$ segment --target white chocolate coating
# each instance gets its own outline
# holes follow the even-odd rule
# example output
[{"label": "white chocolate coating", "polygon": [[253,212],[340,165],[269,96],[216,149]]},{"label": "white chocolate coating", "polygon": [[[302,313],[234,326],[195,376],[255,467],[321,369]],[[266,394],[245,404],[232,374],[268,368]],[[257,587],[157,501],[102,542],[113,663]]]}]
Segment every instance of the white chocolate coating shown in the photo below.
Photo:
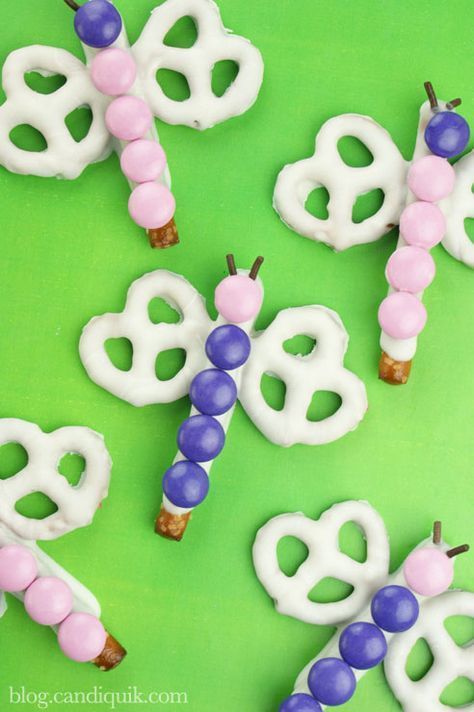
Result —
[{"label": "white chocolate coating", "polygon": [[[406,196],[406,176],[408,165],[387,131],[369,117],[356,114],[343,114],[328,120],[322,127],[316,137],[314,155],[284,167],[278,176],[274,193],[274,208],[287,225],[301,235],[326,244],[338,251],[360,244],[376,241],[397,223]],[[351,167],[344,162],[338,150],[338,141],[345,136],[357,137],[370,150],[374,159],[370,165],[363,167]],[[352,221],[352,210],[357,196],[375,189],[382,189],[385,195],[383,205],[374,215],[359,223]],[[328,219],[318,219],[305,209],[305,203],[310,193],[317,187],[325,187],[329,194]]]},{"label": "white chocolate coating", "polygon": [[[85,427],[74,426],[64,427],[49,433],[44,433],[37,425],[20,419],[6,418],[0,420],[0,446],[13,442],[18,443],[26,450],[28,461],[25,467],[12,477],[0,481],[0,523],[22,539],[53,539],[77,528],[90,524],[100,502],[107,496],[110,477],[111,460],[101,435]],[[34,492],[44,493],[59,507],[55,513],[41,520],[26,517],[15,511],[15,505],[19,500]],[[77,453],[85,459],[85,469],[78,484],[72,487],[58,471],[58,465],[63,456],[69,453]]]},{"label": "white chocolate coating", "polygon": [[472,189],[474,182],[474,151],[471,151],[457,162],[454,167],[456,175],[455,187],[452,194],[438,204],[445,216],[447,227],[445,236],[442,243],[446,250],[454,257],[468,266],[474,269],[474,244],[467,234],[464,222],[466,218],[474,218],[474,195]]},{"label": "white chocolate coating", "polygon": [[[265,332],[253,332],[253,320],[241,326],[251,338],[250,357],[244,366],[231,374],[237,385],[241,403],[255,424],[270,441],[285,446],[300,443],[318,445],[337,439],[356,427],[367,410],[367,399],[364,384],[342,365],[349,338],[339,317],[326,307],[312,305],[281,311]],[[169,402],[180,398],[188,392],[191,380],[200,371],[210,366],[204,348],[208,334],[217,326],[226,322],[220,317],[215,324],[206,313],[203,297],[182,277],[164,270],[158,270],[141,278],[132,284],[124,311],[119,314],[107,314],[95,318],[84,328],[79,347],[81,359],[91,379],[119,397],[135,405]],[[336,413],[318,422],[310,422],[306,416],[313,395],[317,390],[334,391],[340,395],[342,402]],[[186,365],[173,378],[165,382],[157,380],[154,364],[159,353],[172,348],[183,348],[186,352]],[[275,411],[266,404],[261,393],[261,377],[267,372],[273,372],[286,383],[286,399],[283,411]],[[105,349],[107,339],[125,337],[132,342],[134,353],[132,366],[129,372],[121,371],[112,364]],[[155,297],[161,297],[180,313],[181,318],[178,324],[152,324],[148,314],[148,304]],[[297,334],[305,334],[317,340],[316,349],[306,357],[290,355],[283,350],[283,343]],[[165,499],[166,508],[170,513],[181,514],[190,510],[173,506]],[[218,419],[226,430],[233,413],[229,411]],[[208,474],[212,463],[202,463]]]},{"label": "white chocolate coating", "polygon": [[[311,694],[307,682],[309,673],[315,661],[328,657],[339,657],[339,639],[346,626],[355,621],[372,622],[370,607],[372,597],[379,588],[390,584],[406,585],[402,567],[392,575],[388,575],[389,555],[388,539],[383,522],[377,513],[368,503],[350,501],[335,505],[315,521],[301,514],[286,514],[273,518],[258,531],[253,550],[254,564],[258,579],[275,602],[278,611],[304,621],[327,625],[338,625],[335,634],[321,652],[305,666],[296,680],[293,692]],[[474,648],[459,648],[449,636],[444,626],[445,620],[454,614],[474,617],[474,594],[469,592],[449,591],[435,598],[426,598],[415,594],[420,606],[420,616],[414,627],[402,634],[384,633],[388,646],[388,652],[384,663],[387,681],[406,712],[440,712],[455,709],[441,704],[439,697],[444,688],[460,675],[473,679],[474,663]],[[294,576],[288,578],[280,569],[276,553],[278,541],[285,536],[298,537],[309,549],[308,557],[300,566]],[[339,551],[338,538],[340,527],[348,521],[353,521],[361,527],[367,540],[367,561],[360,565]],[[333,603],[312,603],[307,597],[313,586],[329,575],[354,585],[354,592],[345,600]],[[413,682],[406,673],[407,657],[420,637],[428,640],[435,659],[433,667],[421,681]],[[417,547],[435,546],[429,538]],[[354,669],[358,681],[367,671]],[[441,542],[438,547],[445,552],[449,547]]]},{"label": "white chocolate coating", "polygon": [[[223,25],[217,5],[211,0],[168,0],[154,10],[139,39],[132,48],[144,87],[146,98],[155,115],[169,124],[183,124],[196,129],[203,130],[234,116],[240,115],[252,106],[258,95],[263,78],[263,62],[260,52],[247,40],[231,33]],[[173,100],[166,96],[156,80],[156,72],[163,67],[180,73],[186,77],[190,91],[190,97],[183,101]],[[181,17],[190,17],[196,22],[197,40],[191,48],[172,47],[164,44],[165,35]],[[213,65],[222,60],[233,60],[238,66],[239,71],[234,81],[220,98],[213,93],[211,84]]]},{"label": "white chocolate coating", "polygon": [[[138,76],[131,94],[145,98],[157,117],[171,124],[185,124],[194,128],[203,129],[245,112],[256,100],[263,78],[263,63],[259,51],[248,41],[224,29],[217,6],[210,0],[167,0],[154,11],[137,43],[130,50],[125,29],[113,46],[129,50],[137,63]],[[89,164],[106,158],[113,145],[119,153],[123,147],[119,141],[112,142],[105,124],[104,115],[111,98],[100,93],[92,83],[88,67],[66,50],[34,44],[12,52],[5,61],[2,78],[7,101],[0,107],[0,164],[13,172],[47,177],[76,178]],[[156,80],[156,71],[161,67],[173,69],[187,76],[191,92],[190,99],[182,102],[172,100],[165,96]],[[163,44],[163,38],[179,18],[192,15],[198,26],[199,35],[194,46],[188,49],[174,48]],[[212,70],[216,61],[232,59],[240,66],[237,77],[222,97],[216,97],[211,89]],[[10,139],[10,132],[21,123],[31,125],[42,133],[48,145],[44,151],[33,152],[20,149]],[[82,106],[89,106],[94,117],[87,137],[76,143],[64,122],[69,113]],[[35,70],[45,76],[57,74],[66,76],[67,82],[55,92],[45,95],[30,89],[25,82],[24,74]],[[83,45],[88,65],[97,52]],[[154,126],[147,137],[158,139]],[[164,182],[169,183],[169,176],[166,172]]]}]

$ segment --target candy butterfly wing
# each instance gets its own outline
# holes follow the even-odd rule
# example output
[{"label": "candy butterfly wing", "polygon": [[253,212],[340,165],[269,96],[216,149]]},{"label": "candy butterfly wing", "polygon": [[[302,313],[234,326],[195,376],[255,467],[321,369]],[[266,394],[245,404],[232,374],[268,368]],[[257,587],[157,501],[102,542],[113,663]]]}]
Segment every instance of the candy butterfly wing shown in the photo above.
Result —
[{"label": "candy butterfly wing", "polygon": [[[453,616],[465,616],[474,619],[474,594],[464,591],[455,591],[451,590],[434,598],[422,599],[418,621],[412,628],[401,635],[394,636],[390,643],[384,664],[386,678],[393,692],[403,707],[404,712],[442,712],[459,710],[459,706],[452,707],[442,703],[440,697],[445,689],[459,677],[465,677],[474,682],[474,647],[471,643],[465,646],[458,646],[445,628],[446,620]],[[412,680],[408,674],[406,669],[409,656],[415,645],[420,639],[424,639],[430,648],[434,661],[430,669],[421,679]],[[474,711],[474,704],[469,704],[461,709]]]},{"label": "candy butterfly wing", "polygon": [[[88,70],[81,61],[65,50],[51,47],[36,45],[16,50],[8,56],[3,68],[2,79],[7,101],[0,107],[0,163],[12,172],[49,177],[60,177],[72,179],[78,176],[88,164],[100,160],[106,156],[110,148],[110,138],[104,120],[104,114],[108,99],[100,94],[92,84]],[[21,149],[12,142],[11,133],[17,126],[30,125],[41,133],[47,145],[44,151],[29,151]],[[76,141],[67,127],[66,119],[74,110],[85,106],[89,107],[93,117],[88,133],[82,140]],[[44,76],[63,75],[67,82],[53,93],[45,94],[34,91],[27,85],[24,76],[31,72],[36,72]]]},{"label": "candy butterfly wing", "polygon": [[[164,270],[157,270],[138,279],[130,286],[124,311],[117,314],[108,313],[92,319],[83,330],[79,349],[82,362],[91,380],[120,398],[136,406],[159,403],[169,403],[186,395],[192,378],[205,363],[204,346],[211,324],[203,299],[190,283],[180,276]],[[186,359],[182,368],[169,380],[159,380],[155,365],[159,354],[174,349],[180,349],[186,352]],[[129,339],[133,349],[132,365],[127,372],[114,365],[106,349],[106,343],[109,339]],[[149,316],[149,304],[156,298],[160,298],[179,314],[179,323],[154,323]]]},{"label": "candy butterfly wing", "polygon": [[[300,513],[279,515],[267,522],[258,532],[253,549],[253,559],[257,576],[269,595],[274,599],[278,612],[312,624],[333,625],[350,619],[368,604],[372,595],[384,582],[388,573],[389,559],[389,549],[387,533],[383,521],[376,511],[366,502],[349,501],[332,506],[316,521]],[[286,537],[293,537],[302,541],[308,549],[308,556],[293,576],[288,576],[281,570],[277,552],[279,541]],[[367,542],[367,558],[363,563],[357,562],[339,550],[339,532],[346,522],[353,522],[360,528]],[[328,576],[352,585],[354,591],[343,600],[324,603],[315,602],[308,598],[313,588]]]},{"label": "candy butterfly wing", "polygon": [[[260,53],[248,40],[232,34],[223,27],[218,8],[212,0],[168,0],[154,10],[133,50],[146,97],[156,116],[170,124],[180,124],[203,130],[227,119],[245,112],[256,100],[263,78],[263,63]],[[178,102],[166,96],[157,81],[156,76],[159,69],[169,69],[184,75],[189,87],[189,98]],[[169,30],[183,17],[191,17],[197,27],[197,40],[191,48],[169,47],[164,41]],[[222,96],[216,96],[212,89],[212,74],[214,66],[222,60],[232,60],[238,67],[237,76]]]},{"label": "candy butterfly wing", "polygon": [[474,196],[473,192],[474,176],[474,151],[472,151],[457,162],[454,167],[456,175],[456,180],[453,192],[439,204],[444,213],[446,221],[446,232],[442,242],[446,250],[454,257],[468,266],[474,269],[474,245],[466,231],[465,220],[474,218]]},{"label": "candy butterfly wing", "polygon": [[[338,314],[322,306],[305,306],[281,311],[270,326],[265,331],[253,335],[251,354],[243,372],[239,398],[248,415],[265,436],[272,442],[286,447],[298,443],[317,445],[333,441],[355,428],[362,419],[367,409],[367,398],[364,384],[351,372],[344,367],[343,362],[348,342],[348,336]],[[338,395],[341,402],[336,412],[318,421],[308,420],[308,413],[313,397],[319,391],[329,391]],[[283,408],[277,411],[265,401],[261,388],[262,379],[265,374],[276,376],[285,384],[286,394]],[[304,335],[316,341],[311,353],[305,356],[296,356],[284,351],[284,343],[296,335]]]},{"label": "candy butterfly wing", "polygon": [[[343,114],[330,119],[321,128],[316,138],[314,155],[309,158],[285,166],[279,174],[274,191],[274,208],[287,225],[301,235],[326,244],[339,251],[355,245],[375,241],[398,224],[400,214],[406,197],[406,174],[409,167],[388,132],[370,117],[354,114]],[[369,150],[374,160],[366,167],[352,167],[344,162],[338,148],[339,141],[346,136],[358,138]],[[360,222],[354,222],[353,210],[357,197],[379,188],[385,193],[382,205],[374,214]],[[325,220],[314,216],[306,209],[307,199],[312,191],[322,187],[328,191],[329,199],[327,207],[328,216]]]}]

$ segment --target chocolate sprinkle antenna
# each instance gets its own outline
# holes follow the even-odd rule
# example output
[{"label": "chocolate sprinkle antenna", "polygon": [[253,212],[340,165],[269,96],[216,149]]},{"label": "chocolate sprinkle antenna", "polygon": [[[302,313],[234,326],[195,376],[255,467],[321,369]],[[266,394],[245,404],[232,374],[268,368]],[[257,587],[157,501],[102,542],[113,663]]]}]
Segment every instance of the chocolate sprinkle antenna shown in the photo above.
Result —
[{"label": "chocolate sprinkle antenna", "polygon": [[432,83],[428,81],[424,83],[424,87],[426,91],[430,104],[432,111],[435,112],[439,110],[439,106],[438,102]]},{"label": "chocolate sprinkle antenna", "polygon": [[468,544],[464,544],[451,549],[446,552],[446,557],[447,555],[449,559],[455,557],[460,554],[467,552],[470,548]]},{"label": "chocolate sprinkle antenna", "polygon": [[64,1],[72,10],[76,12],[80,9],[80,5],[74,0],[64,0]]},{"label": "chocolate sprinkle antenna", "polygon": [[258,257],[257,257],[250,271],[249,276],[251,279],[255,280],[258,274],[259,270],[261,266],[264,261],[264,257],[260,256]]},{"label": "chocolate sprinkle antenna", "polygon": [[442,526],[441,521],[435,521],[433,527],[433,544],[437,545],[440,544],[441,540],[441,534]]},{"label": "chocolate sprinkle antenna", "polygon": [[453,110],[455,107],[459,106],[462,102],[461,98],[456,98],[450,101],[446,104],[446,108],[449,110]]},{"label": "chocolate sprinkle antenna", "polygon": [[234,256],[233,254],[228,254],[227,256],[226,254],[226,259],[228,267],[229,274],[232,276],[236,275],[237,273]]}]

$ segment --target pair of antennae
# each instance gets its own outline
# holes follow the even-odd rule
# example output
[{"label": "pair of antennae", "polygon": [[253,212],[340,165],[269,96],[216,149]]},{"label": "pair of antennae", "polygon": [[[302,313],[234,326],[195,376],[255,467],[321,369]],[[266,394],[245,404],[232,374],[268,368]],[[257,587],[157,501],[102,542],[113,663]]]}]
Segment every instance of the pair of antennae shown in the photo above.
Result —
[{"label": "pair of antennae", "polygon": [[[258,274],[260,268],[264,260],[263,256],[258,256],[254,262],[250,271],[249,276],[251,279],[255,280]],[[226,257],[229,273],[232,276],[237,274],[237,271],[233,254],[228,254]]]},{"label": "pair of antennae", "polygon": [[[431,109],[435,112],[439,110],[439,105],[432,83],[427,81],[424,85],[430,103]],[[446,107],[449,111],[460,105],[462,101],[460,98],[456,98],[446,103]]]},{"label": "pair of antennae", "polygon": [[[433,543],[436,545],[440,544],[441,540],[441,535],[442,525],[440,521],[435,521],[433,528]],[[460,554],[468,551],[470,547],[466,544],[455,547],[447,551],[446,554],[450,559]]]}]

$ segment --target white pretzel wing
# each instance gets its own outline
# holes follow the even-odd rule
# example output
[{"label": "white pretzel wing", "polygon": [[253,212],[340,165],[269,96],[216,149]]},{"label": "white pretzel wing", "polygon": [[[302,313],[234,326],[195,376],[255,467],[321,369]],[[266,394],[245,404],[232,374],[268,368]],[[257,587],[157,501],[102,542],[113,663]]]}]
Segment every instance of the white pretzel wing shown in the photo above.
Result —
[{"label": "white pretzel wing", "polygon": [[[342,114],[327,121],[316,136],[315,151],[312,157],[285,166],[279,174],[274,191],[274,207],[286,224],[301,235],[327,244],[339,251],[355,245],[375,241],[397,224],[406,196],[405,179],[408,165],[400,153],[388,132],[370,117],[354,114]],[[374,160],[368,167],[350,167],[342,159],[338,150],[338,141],[345,136],[357,137],[371,151]],[[352,221],[352,210],[357,197],[375,189],[383,189],[385,201],[375,214],[359,223]],[[317,187],[325,187],[329,194],[328,219],[318,219],[305,209],[305,203],[310,193]]]},{"label": "white pretzel wing", "polygon": [[[218,8],[212,0],[167,0],[153,12],[133,50],[139,69],[147,100],[157,117],[171,124],[182,124],[202,130],[208,128],[231,117],[244,113],[256,100],[263,78],[263,62],[259,51],[246,39],[231,34],[223,26]],[[176,101],[167,97],[156,80],[156,73],[162,67],[185,75],[190,91],[190,97],[183,101]],[[173,25],[182,17],[191,17],[196,23],[198,35],[195,44],[189,48],[170,47],[164,44],[164,38]],[[233,60],[238,66],[238,75],[221,98],[212,92],[212,71],[215,64],[222,60]]]},{"label": "white pretzel wing", "polygon": [[[333,506],[316,521],[301,514],[285,514],[273,518],[258,531],[253,550],[253,559],[257,576],[269,595],[274,599],[276,607],[279,612],[309,623],[328,625],[336,624],[350,619],[366,606],[376,589],[382,585],[387,576],[389,563],[389,548],[387,534],[383,521],[376,511],[366,502],[348,501]],[[278,560],[277,549],[279,541],[288,535],[302,540],[309,552],[307,559],[301,564],[294,576],[288,576],[281,571]],[[367,560],[363,563],[356,562],[340,551],[338,538],[341,527],[348,522],[353,522],[361,528],[367,541]],[[310,601],[308,595],[315,586],[326,577],[332,577],[351,584],[355,590],[345,599],[337,602],[319,603]]]},{"label": "white pretzel wing", "polygon": [[[459,709],[441,703],[439,698],[445,688],[458,677],[466,677],[474,682],[474,647],[472,643],[466,647],[459,647],[447,632],[444,623],[451,616],[462,615],[474,618],[474,594],[463,591],[448,591],[442,595],[423,601],[420,610],[420,615],[415,626],[401,635],[395,636],[390,643],[384,665],[387,679],[395,695],[402,705],[405,712],[453,712]],[[406,671],[407,659],[413,647],[420,638],[425,639],[431,649],[434,659],[431,669],[421,680],[412,681]],[[474,710],[474,704],[469,704],[464,710]]]},{"label": "white pretzel wing", "polygon": [[[267,329],[253,337],[251,354],[243,374],[239,397],[243,406],[255,424],[269,440],[279,445],[288,446],[298,443],[317,445],[333,441],[355,428],[363,417],[367,408],[367,398],[364,384],[351,372],[343,367],[343,361],[348,342],[348,336],[338,314],[322,306],[306,306],[282,310]],[[314,394],[319,390],[335,392],[341,397],[341,405],[334,414],[318,422],[307,420],[307,412]],[[261,391],[261,380],[265,373],[275,375],[286,384],[286,396],[282,411],[273,410],[266,402]],[[285,341],[301,333],[316,340],[316,346],[312,353],[303,357],[285,353],[283,346]]]},{"label": "white pretzel wing", "polygon": [[[22,445],[28,456],[28,464],[15,475],[5,480],[0,480],[0,522],[24,539],[52,539],[91,522],[98,506],[107,493],[110,478],[111,460],[101,435],[85,427],[63,427],[51,433],[45,433],[35,424],[18,419],[6,418],[0,420],[0,446],[13,441]],[[19,514],[15,509],[16,502],[33,492],[40,492],[48,496],[56,505],[58,509],[55,513],[42,520],[32,519]],[[77,453],[85,459],[85,469],[78,484],[72,487],[58,471],[60,459],[67,453]]]},{"label": "white pretzel wing", "polygon": [[474,218],[474,196],[473,192],[474,176],[474,151],[472,151],[462,158],[455,164],[456,180],[454,189],[450,196],[441,202],[440,206],[445,214],[447,229],[442,244],[451,255],[468,266],[474,269],[474,244],[466,232],[464,221],[468,218]]},{"label": "white pretzel wing", "polygon": [[[104,157],[107,152],[110,138],[104,122],[104,111],[108,100],[97,91],[90,80],[89,72],[81,61],[65,50],[45,46],[35,45],[16,50],[8,56],[3,68],[2,79],[7,101],[0,107],[0,163],[13,172],[49,177],[54,176],[72,179],[78,176],[87,165]],[[42,133],[48,146],[42,152],[32,152],[21,149],[14,145],[10,138],[10,132],[21,123],[31,125]],[[65,120],[69,113],[84,105],[90,106],[93,115],[93,119],[88,135],[77,143],[67,129]],[[66,76],[67,82],[55,92],[45,95],[34,91],[26,85],[24,75],[32,70],[44,75],[59,74]]]},{"label": "white pretzel wing", "polygon": [[[158,403],[168,403],[184,396],[188,391],[190,382],[202,363],[205,343],[211,322],[207,313],[203,299],[190,283],[182,277],[165,270],[157,270],[138,279],[130,286],[124,311],[117,314],[109,313],[92,319],[83,330],[80,342],[80,356],[86,370],[93,381],[120,398],[136,406]],[[155,365],[159,352],[180,348],[186,351],[186,360],[182,369],[172,378],[162,382],[156,377]],[[114,366],[105,349],[106,340],[126,337],[134,347],[132,365],[130,371],[123,371]],[[163,299],[182,316],[178,324],[156,323],[151,322],[148,312],[149,303],[156,297]]]}]

